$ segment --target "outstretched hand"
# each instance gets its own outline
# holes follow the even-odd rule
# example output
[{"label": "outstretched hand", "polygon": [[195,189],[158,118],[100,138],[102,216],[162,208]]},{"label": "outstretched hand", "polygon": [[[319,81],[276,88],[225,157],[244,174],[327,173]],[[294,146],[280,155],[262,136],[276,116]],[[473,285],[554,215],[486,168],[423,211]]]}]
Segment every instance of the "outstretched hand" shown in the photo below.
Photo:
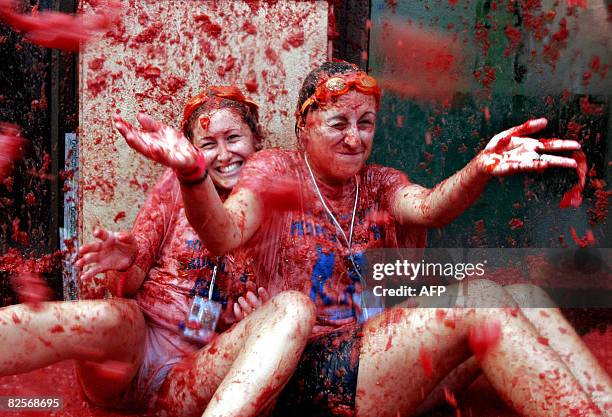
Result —
[{"label": "outstretched hand", "polygon": [[115,126],[125,139],[130,147],[150,159],[173,169],[179,174],[188,175],[197,170],[204,163],[201,152],[179,131],[143,113],[139,113],[137,119],[141,125],[140,129],[134,126],[118,116],[114,117]]},{"label": "outstretched hand", "polygon": [[268,301],[270,297],[268,293],[265,288],[261,287],[257,290],[258,295],[251,291],[248,291],[245,297],[240,297],[237,302],[234,303],[233,309],[236,322],[243,320],[247,316],[256,309],[260,307]]},{"label": "outstretched hand", "polygon": [[80,276],[81,281],[94,278],[97,274],[111,270],[120,271],[125,271],[133,264],[138,248],[134,237],[131,233],[123,232],[114,232],[98,228],[94,230],[94,236],[101,240],[82,246],[79,250],[79,259],[76,263],[76,266],[82,269],[87,266],[89,266]]},{"label": "outstretched hand", "polygon": [[504,176],[526,171],[540,171],[551,167],[570,168],[576,168],[578,163],[572,158],[553,155],[547,152],[562,152],[579,150],[582,146],[577,142],[572,140],[552,139],[534,139],[526,136],[544,129],[548,123],[545,118],[531,120],[500,133],[494,136],[480,155],[487,173],[494,176]]}]

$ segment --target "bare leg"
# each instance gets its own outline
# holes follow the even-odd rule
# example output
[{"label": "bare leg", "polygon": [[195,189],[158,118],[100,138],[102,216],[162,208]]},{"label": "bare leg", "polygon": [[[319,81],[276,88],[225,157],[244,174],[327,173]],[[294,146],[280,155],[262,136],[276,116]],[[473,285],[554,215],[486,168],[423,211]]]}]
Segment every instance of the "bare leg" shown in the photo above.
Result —
[{"label": "bare leg", "polygon": [[[144,345],[144,320],[136,303],[124,300],[94,300],[74,302],[44,302],[35,310],[25,304],[13,305],[0,309],[0,345],[12,347],[8,349],[0,349],[0,376],[22,373],[43,367],[65,359],[78,359],[77,368],[84,391],[93,402],[102,405],[111,405],[119,393],[125,389],[135,374],[142,360]],[[110,375],[100,372],[108,361],[123,363],[122,372]]]},{"label": "bare leg", "polygon": [[[528,284],[517,284],[504,287],[521,308],[522,312],[540,334],[559,355],[561,359],[571,371],[582,387],[591,397],[600,410],[608,413],[612,412],[612,383],[609,376],[564,317],[551,298],[539,287]],[[478,362],[472,357],[455,369],[448,375],[442,381],[418,408],[416,415],[424,414],[445,403],[444,387],[456,394],[469,386],[481,372]]]},{"label": "bare leg", "polygon": [[272,403],[293,374],[314,324],[315,310],[308,297],[298,292],[290,291],[275,296],[228,331],[220,335],[211,343],[198,352],[185,363],[177,365],[169,374],[159,394],[158,406],[160,415],[169,415],[214,417],[255,416]]},{"label": "bare leg", "polygon": [[[539,287],[528,284],[519,284],[504,287],[519,305],[522,312],[547,342],[560,356],[563,361],[571,371],[582,387],[586,391],[601,410],[608,413],[612,413],[612,381],[610,377],[562,314],[547,294]],[[538,308],[530,308],[530,306],[538,306]]]},{"label": "bare leg", "polygon": [[[398,308],[389,310],[365,324],[358,379],[356,413],[358,417],[412,415],[415,409],[447,374],[470,356],[468,345],[470,331],[497,320],[500,325],[500,338],[479,360],[482,369],[493,386],[510,406],[523,415],[543,417],[586,416],[602,416],[569,370],[550,346],[539,341],[537,332],[517,308],[510,308],[514,303],[510,296],[498,285],[487,281],[474,281],[469,283],[470,298],[477,295],[496,300],[497,305],[509,308],[467,308],[441,309],[424,308],[412,309]],[[427,353],[432,365],[431,373],[426,372],[422,364],[423,350]],[[440,320],[441,311],[446,317]]]}]

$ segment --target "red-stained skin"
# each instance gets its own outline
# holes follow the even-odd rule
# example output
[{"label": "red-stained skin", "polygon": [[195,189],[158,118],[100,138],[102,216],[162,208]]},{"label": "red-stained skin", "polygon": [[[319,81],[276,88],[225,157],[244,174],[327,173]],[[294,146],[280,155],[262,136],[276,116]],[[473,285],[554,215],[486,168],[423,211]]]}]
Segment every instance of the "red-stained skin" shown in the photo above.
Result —
[{"label": "red-stained skin", "polygon": [[424,372],[427,377],[431,376],[433,372],[433,368],[431,355],[429,351],[423,346],[422,345],[419,351],[419,359]]},{"label": "red-stained skin", "polygon": [[[376,118],[376,103],[374,97],[351,90],[347,93],[338,97],[333,103],[322,105],[319,111],[308,112],[305,123],[305,129],[301,131],[301,142],[308,156],[311,167],[323,178],[319,178],[329,184],[343,184],[357,174],[365,164],[371,152]],[[317,139],[312,141],[306,132],[310,132]]]},{"label": "red-stained skin", "polygon": [[238,181],[241,169],[249,155],[255,152],[253,135],[250,129],[240,116],[230,109],[220,109],[206,115],[201,116],[200,119],[205,119],[205,123],[195,123],[193,129],[193,142],[196,147],[202,150],[208,170],[209,175],[218,188],[231,190]]},{"label": "red-stained skin", "polygon": [[486,355],[487,351],[497,345],[501,338],[501,324],[497,321],[491,321],[478,326],[474,326],[470,329],[469,336],[469,345],[476,358],[480,360]]}]

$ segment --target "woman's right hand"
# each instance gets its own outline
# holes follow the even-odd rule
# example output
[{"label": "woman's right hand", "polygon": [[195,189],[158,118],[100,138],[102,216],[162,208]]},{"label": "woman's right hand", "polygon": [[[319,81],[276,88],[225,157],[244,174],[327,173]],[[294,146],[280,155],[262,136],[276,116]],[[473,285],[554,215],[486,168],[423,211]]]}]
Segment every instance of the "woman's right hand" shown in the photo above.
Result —
[{"label": "woman's right hand", "polygon": [[114,116],[115,126],[126,140],[129,146],[146,157],[150,159],[173,169],[181,175],[189,176],[196,171],[203,168],[204,159],[201,153],[182,133],[143,113],[138,113],[137,118],[141,126],[141,130],[118,116]]},{"label": "woman's right hand", "polygon": [[91,279],[100,273],[112,270],[121,272],[125,271],[132,266],[136,256],[138,248],[134,237],[131,233],[125,232],[114,232],[99,228],[95,228],[93,235],[101,240],[84,245],[79,250],[79,259],[76,263],[76,266],[82,269],[86,266],[90,267],[80,275],[81,281]]}]

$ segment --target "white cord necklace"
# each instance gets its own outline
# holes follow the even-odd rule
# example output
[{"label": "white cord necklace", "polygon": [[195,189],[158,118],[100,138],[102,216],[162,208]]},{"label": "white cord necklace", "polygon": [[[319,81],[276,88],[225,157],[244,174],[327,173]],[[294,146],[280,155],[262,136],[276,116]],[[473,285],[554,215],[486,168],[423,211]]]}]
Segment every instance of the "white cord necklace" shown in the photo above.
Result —
[{"label": "white cord necklace", "polygon": [[324,208],[341,234],[348,247],[349,253],[349,258],[353,266],[354,271],[358,276],[364,291],[367,284],[356,265],[352,251],[352,240],[357,206],[359,195],[359,183],[358,176],[355,175],[356,190],[355,194],[355,198],[348,238],[337,219],[332,212],[326,203],[324,198],[320,190],[311,168],[306,154],[304,154],[304,159],[311,178],[313,182],[316,192]]},{"label": "white cord necklace", "polygon": [[212,300],[213,295],[213,291],[215,283],[217,272],[218,264],[216,263],[213,270],[212,275],[211,281],[209,289],[208,299],[211,300]]}]

